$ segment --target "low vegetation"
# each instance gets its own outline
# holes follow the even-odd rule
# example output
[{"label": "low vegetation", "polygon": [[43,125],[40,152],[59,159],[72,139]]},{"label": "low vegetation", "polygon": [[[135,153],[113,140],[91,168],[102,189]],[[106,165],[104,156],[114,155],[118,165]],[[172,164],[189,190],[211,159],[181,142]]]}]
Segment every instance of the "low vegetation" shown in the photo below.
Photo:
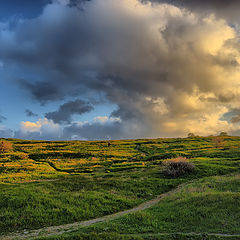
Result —
[{"label": "low vegetation", "polygon": [[[239,185],[240,174],[218,177],[209,177],[201,179],[185,185],[182,189],[166,197],[158,204],[152,208],[123,217],[109,222],[97,224],[92,227],[84,228],[70,234],[66,234],[56,239],[82,239],[83,236],[94,236],[89,239],[113,239],[114,235],[118,239],[196,239],[208,239],[240,239],[240,208],[239,202],[240,194],[240,183]],[[50,240],[54,238],[42,238]],[[219,236],[214,236],[217,232]],[[231,236],[235,234],[239,236]]]},{"label": "low vegetation", "polygon": [[193,163],[191,163],[184,157],[177,157],[179,158],[175,158],[168,160],[164,161],[163,164],[164,165],[163,172],[166,176],[173,177],[178,177],[183,175],[186,174],[193,172],[194,168],[194,167]]},{"label": "low vegetation", "polygon": [[115,232],[127,234],[146,233],[167,233],[176,232],[188,233],[192,232],[199,233],[216,233],[235,234],[240,233],[240,207],[239,203],[240,195],[240,186],[239,182],[240,178],[239,174],[231,176],[213,177],[201,179],[188,184],[181,190],[165,198],[157,205],[145,211],[135,213],[125,217],[118,219],[106,224],[100,224],[96,227],[89,227],[89,229],[84,231],[102,232],[104,228],[108,232]]},{"label": "low vegetation", "polygon": [[111,233],[83,233],[79,232],[79,233],[64,234],[64,235],[45,238],[38,238],[34,240],[238,240],[240,239],[236,236],[213,236],[205,233],[197,235],[193,234],[179,234],[181,233],[168,234],[119,234],[115,232]]},{"label": "low vegetation", "polygon": [[[195,137],[168,139],[147,139],[112,141],[108,142],[102,141],[89,142],[85,141],[26,141],[18,139],[2,139],[5,145],[12,146],[6,150],[0,152],[0,235],[15,231],[27,230],[91,219],[131,208],[158,195],[169,191],[184,183],[188,184],[183,191],[170,196],[151,209],[121,218],[110,223],[102,224],[58,237],[51,237],[50,239],[181,239],[200,239],[199,236],[178,236],[172,235],[162,236],[157,233],[175,233],[181,231],[186,233],[189,231],[239,233],[240,226],[238,225],[239,213],[239,186],[240,150],[240,137],[220,136],[221,140],[224,144],[216,144],[215,137]],[[212,236],[206,239],[217,239]],[[227,177],[220,177],[224,175],[230,175]]]},{"label": "low vegetation", "polygon": [[13,149],[12,143],[8,141],[1,140],[0,143],[0,153],[7,153],[12,151]]}]

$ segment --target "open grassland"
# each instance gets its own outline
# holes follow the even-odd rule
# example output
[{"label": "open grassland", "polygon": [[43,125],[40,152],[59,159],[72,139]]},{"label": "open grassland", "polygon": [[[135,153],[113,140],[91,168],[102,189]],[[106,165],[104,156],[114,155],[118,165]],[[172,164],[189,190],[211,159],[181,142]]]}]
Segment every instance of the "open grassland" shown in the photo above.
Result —
[{"label": "open grassland", "polygon": [[231,176],[211,177],[201,179],[188,184],[179,191],[166,197],[155,206],[149,209],[129,215],[111,222],[97,225],[84,230],[85,233],[88,232],[100,233],[105,232],[116,232],[121,234],[154,233],[192,233],[205,233],[240,234],[240,183],[240,174]]},{"label": "open grassland", "polygon": [[108,222],[97,224],[91,227],[80,229],[71,233],[55,237],[41,238],[37,240],[51,240],[55,239],[60,240],[89,239],[140,239],[182,240],[202,240],[225,239],[240,239],[240,182],[240,175],[236,174],[227,176],[206,177],[199,180],[195,180],[187,184],[177,191],[170,194],[152,208],[131,214],[121,218]]},{"label": "open grassland", "polygon": [[[162,235],[158,233],[194,232],[223,233],[240,234],[239,215],[240,198],[239,194],[240,182],[239,176],[240,158],[240,137],[203,137],[168,139],[151,139],[110,141],[110,146],[105,141],[72,141],[68,142],[26,141],[14,139],[6,139],[13,144],[13,151],[4,152],[0,154],[0,233],[5,235],[9,232],[27,229],[35,229],[47,226],[57,225],[90,219],[110,214],[133,207],[162,193],[169,191],[183,183],[188,183],[182,191],[170,196],[162,201],[156,206],[150,209],[130,215],[108,223],[104,223],[63,236],[46,239],[191,239],[205,239],[198,235],[189,236]],[[166,177],[163,173],[163,160],[179,157],[185,157],[195,165],[193,172],[176,178]],[[207,239],[235,239],[229,236],[207,236]],[[225,177],[221,175],[234,174]]]}]

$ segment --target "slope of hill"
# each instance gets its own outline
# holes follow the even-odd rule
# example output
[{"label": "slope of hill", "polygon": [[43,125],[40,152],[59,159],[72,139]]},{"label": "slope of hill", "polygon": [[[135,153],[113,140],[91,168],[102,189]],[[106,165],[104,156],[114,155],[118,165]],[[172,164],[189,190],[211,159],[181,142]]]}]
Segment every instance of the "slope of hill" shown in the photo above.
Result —
[{"label": "slope of hill", "polygon": [[[109,223],[103,223],[63,237],[55,237],[50,239],[81,239],[81,234],[86,240],[88,235],[95,239],[147,239],[163,239],[161,234],[181,232],[185,233],[194,232],[240,234],[238,221],[240,200],[239,193],[240,137],[203,137],[168,139],[147,139],[111,141],[109,147],[107,142],[101,141],[90,142],[86,141],[61,141],[56,142],[38,141],[27,141],[15,139],[7,139],[14,147],[13,151],[0,153],[0,234],[5,235],[11,232],[34,229],[92,219],[132,208],[163,193],[167,192],[183,183],[189,183],[182,191],[170,196],[151,209],[129,215]],[[176,158],[180,156],[185,157],[195,165],[194,172],[175,178],[168,177],[163,174],[163,160]],[[213,177],[227,174],[235,174],[225,177]],[[197,235],[187,239],[199,239]],[[232,237],[216,235],[211,238],[220,237]],[[154,233],[155,237],[148,235]]]}]

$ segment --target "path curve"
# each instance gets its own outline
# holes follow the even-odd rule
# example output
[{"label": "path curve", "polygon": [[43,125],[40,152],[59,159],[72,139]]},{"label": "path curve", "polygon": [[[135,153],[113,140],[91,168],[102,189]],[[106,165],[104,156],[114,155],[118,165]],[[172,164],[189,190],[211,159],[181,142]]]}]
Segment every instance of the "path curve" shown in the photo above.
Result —
[{"label": "path curve", "polygon": [[[79,227],[85,227],[90,226],[97,223],[113,220],[128,214],[147,209],[157,204],[164,198],[179,191],[186,185],[191,182],[187,182],[180,185],[176,188],[166,193],[164,193],[149,201],[143,203],[138,206],[131,209],[122,211],[117,213],[90,220],[77,222],[63,225],[46,227],[40,229],[34,230],[27,230],[20,232],[11,233],[7,235],[3,236],[0,235],[0,240],[19,240],[32,238],[43,237],[57,236],[62,234],[71,232],[79,229]],[[236,237],[240,239],[240,234],[235,234],[213,233],[198,233],[194,232],[188,233],[181,232],[177,233],[162,233],[150,234],[156,237],[157,235],[164,236],[171,236],[177,234],[188,236],[195,236],[204,235],[220,237]],[[141,236],[150,235],[148,234],[136,234]],[[123,234],[130,236],[132,234]]]},{"label": "path curve", "polygon": [[179,185],[177,188],[170,191],[166,193],[164,193],[149,201],[147,201],[143,203],[138,206],[131,209],[122,211],[117,213],[89,220],[56,226],[45,227],[40,229],[34,230],[26,230],[22,232],[18,232],[7,234],[9,235],[1,236],[0,234],[0,240],[17,240],[39,237],[44,237],[58,235],[76,230],[80,227],[85,227],[101,222],[103,222],[115,219],[131,213],[135,213],[135,212],[147,209],[155,205],[159,202],[165,197],[177,192],[178,191],[184,187],[187,183],[186,183]]}]

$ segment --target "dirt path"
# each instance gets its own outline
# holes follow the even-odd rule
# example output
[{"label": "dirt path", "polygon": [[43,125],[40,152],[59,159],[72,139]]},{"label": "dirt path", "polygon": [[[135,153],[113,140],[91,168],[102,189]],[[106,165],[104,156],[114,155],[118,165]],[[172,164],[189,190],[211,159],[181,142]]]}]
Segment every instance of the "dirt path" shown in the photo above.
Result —
[{"label": "dirt path", "polygon": [[[113,214],[90,220],[72,223],[73,224],[68,224],[56,226],[47,227],[36,230],[26,230],[22,232],[17,232],[4,236],[0,236],[0,240],[17,240],[34,238],[39,237],[44,237],[55,236],[70,232],[77,230],[81,227],[85,227],[90,226],[97,223],[113,220],[128,214],[147,209],[155,205],[159,202],[164,198],[181,190],[189,182],[180,185],[175,189],[166,193],[162,194],[151,200],[143,203],[138,206],[128,210],[123,211]],[[150,234],[152,236],[159,235],[164,236],[168,236],[180,234],[188,236],[196,236],[203,235],[201,236],[209,235],[207,236],[226,237],[236,237],[236,239],[240,239],[240,234],[236,234],[212,233],[197,233],[193,232],[189,233],[183,233],[162,233]],[[141,236],[148,236],[149,234],[138,234]],[[132,234],[125,234],[130,236]]]},{"label": "dirt path", "polygon": [[68,224],[56,226],[47,227],[36,230],[28,230],[21,232],[11,233],[8,235],[4,236],[0,236],[0,240],[10,240],[25,239],[43,236],[48,236],[59,235],[76,230],[80,227],[84,227],[92,225],[101,222],[112,220],[123,216],[132,213],[149,208],[155,205],[165,197],[178,191],[186,185],[186,183],[184,183],[173,190],[169,192],[162,194],[151,200],[143,203],[138,206],[128,210],[123,211],[113,214],[90,220],[72,223],[73,224]]}]

